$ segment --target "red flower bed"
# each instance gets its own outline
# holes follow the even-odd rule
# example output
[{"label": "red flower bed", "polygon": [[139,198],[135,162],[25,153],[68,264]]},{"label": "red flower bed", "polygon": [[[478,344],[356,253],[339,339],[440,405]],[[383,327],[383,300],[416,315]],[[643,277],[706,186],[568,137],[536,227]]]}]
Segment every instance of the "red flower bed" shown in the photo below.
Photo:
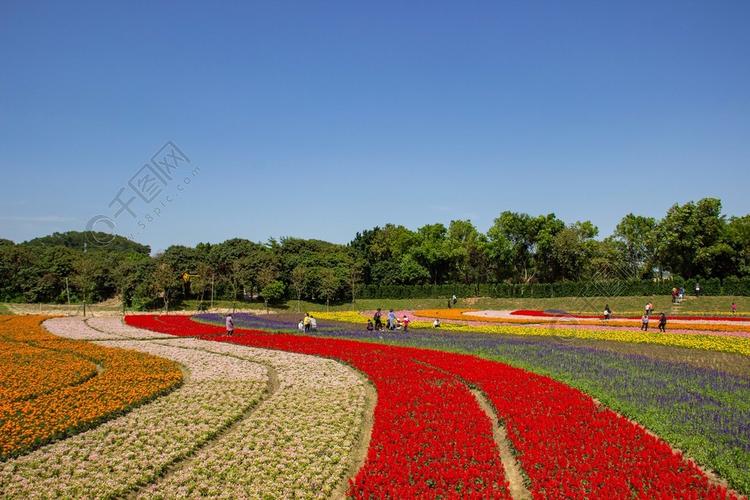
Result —
[{"label": "red flower bed", "polygon": [[[604,315],[585,315],[551,312],[539,310],[525,310],[514,310],[509,314],[514,315],[537,317],[567,317],[583,319],[601,319]],[[668,315],[668,319],[676,321],[682,320],[709,321],[750,321],[749,317],[725,316],[697,316],[675,315]],[[641,318],[640,316],[613,316],[613,319],[630,319],[637,320]]]},{"label": "red flower bed", "polygon": [[536,497],[599,498],[620,498],[633,491],[641,498],[732,498],[725,488],[710,485],[707,478],[695,465],[676,453],[663,441],[647,433],[643,429],[608,409],[599,406],[589,397],[579,391],[547,377],[529,373],[506,365],[465,355],[422,350],[412,356],[474,383],[487,395],[506,424],[509,438],[517,451],[518,460],[530,479],[532,492]]},{"label": "red flower bed", "polygon": [[197,336],[257,347],[264,347],[334,358],[350,364],[367,375],[376,388],[378,397],[371,440],[366,463],[350,486],[350,495],[359,498],[510,498],[500,458],[493,439],[491,424],[466,386],[453,376],[414,360],[402,349],[342,340],[327,340],[238,329],[235,337],[219,337],[224,332],[222,328],[196,323],[183,316],[156,317],[150,316],[127,316],[125,322],[134,326],[182,336]]},{"label": "red flower bed", "polygon": [[[508,496],[488,421],[456,377],[477,385],[491,400],[508,429],[508,435],[529,478],[531,492],[535,497],[606,498],[640,497],[649,498],[736,498],[721,486],[710,484],[704,473],[661,440],[608,409],[598,407],[592,399],[581,392],[549,378],[476,357],[438,351],[244,330],[238,330],[238,336],[220,338],[241,344],[326,356],[345,361],[368,375],[379,393],[368,460],[351,485],[350,493],[356,497],[471,496]],[[223,329],[195,323],[184,317],[153,317],[136,316],[125,318],[129,324],[179,335],[214,336]]]}]

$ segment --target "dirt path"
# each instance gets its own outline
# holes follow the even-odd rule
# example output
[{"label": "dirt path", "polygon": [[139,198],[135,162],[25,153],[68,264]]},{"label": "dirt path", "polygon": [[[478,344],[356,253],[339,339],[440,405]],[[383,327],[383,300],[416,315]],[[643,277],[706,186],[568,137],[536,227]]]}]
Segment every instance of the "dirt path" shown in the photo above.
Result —
[{"label": "dirt path", "polygon": [[477,389],[472,388],[471,391],[481,408],[491,421],[493,430],[493,437],[499,451],[506,477],[509,483],[509,488],[512,498],[518,500],[530,500],[532,496],[526,485],[528,481],[524,476],[521,466],[516,459],[510,442],[507,437],[507,432],[504,426],[501,426],[495,410],[491,403],[487,398],[484,393]]},{"label": "dirt path", "polygon": [[514,500],[529,500],[533,497],[527,487],[528,482],[519,463],[516,459],[512,446],[507,436],[507,430],[501,425],[494,407],[482,391],[476,388],[469,382],[456,374],[421,360],[414,359],[415,362],[429,367],[456,379],[466,386],[472,394],[481,410],[487,415],[492,427],[494,440],[500,456],[505,476],[509,484],[509,493]]}]

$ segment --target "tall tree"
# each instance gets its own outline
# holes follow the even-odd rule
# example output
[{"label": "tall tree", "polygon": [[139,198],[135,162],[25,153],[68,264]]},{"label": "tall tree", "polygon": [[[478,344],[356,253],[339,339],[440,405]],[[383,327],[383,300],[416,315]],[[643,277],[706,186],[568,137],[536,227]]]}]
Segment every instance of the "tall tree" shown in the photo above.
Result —
[{"label": "tall tree", "polygon": [[657,252],[659,261],[669,270],[686,278],[712,275],[713,271],[722,268],[722,260],[730,257],[731,251],[722,239],[725,233],[725,219],[721,212],[721,201],[714,198],[703,198],[696,203],[690,202],[683,205],[676,204],[670,208],[658,227],[657,234]]},{"label": "tall tree", "polygon": [[613,236],[615,240],[620,242],[624,247],[624,252],[627,274],[638,277],[650,274],[654,267],[659,263],[655,261],[656,253],[657,223],[655,218],[635,215],[631,213],[625,216],[616,226]]}]

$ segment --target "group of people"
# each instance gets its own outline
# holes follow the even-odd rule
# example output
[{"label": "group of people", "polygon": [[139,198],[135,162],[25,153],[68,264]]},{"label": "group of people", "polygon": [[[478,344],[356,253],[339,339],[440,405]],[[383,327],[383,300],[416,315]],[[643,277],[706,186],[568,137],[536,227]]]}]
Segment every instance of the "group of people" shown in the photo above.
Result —
[{"label": "group of people", "polygon": [[366,329],[369,331],[379,331],[384,329],[384,327],[391,331],[396,330],[403,330],[405,333],[408,329],[410,321],[406,313],[401,320],[398,319],[393,309],[390,309],[387,316],[385,327],[382,320],[382,311],[379,307],[374,314],[372,319],[368,319]]},{"label": "group of people", "polygon": [[[683,301],[685,295],[685,291],[684,287],[673,287],[671,295],[672,297],[672,303],[678,303]],[[698,285],[698,289],[699,291],[699,287]]]},{"label": "group of people", "polygon": [[[644,313],[641,318],[641,330],[647,331],[650,323],[650,319],[653,314],[654,306],[650,301],[645,307]],[[666,332],[667,318],[666,314],[663,311],[659,316],[659,320],[658,327],[660,332]],[[606,304],[603,313],[603,319],[608,320],[612,318],[612,311],[608,303]]]},{"label": "group of people", "polygon": [[317,320],[309,313],[305,313],[305,317],[298,323],[298,330],[306,332],[315,331],[317,330]]},{"label": "group of people", "polygon": [[[650,301],[645,307],[644,315],[641,318],[641,331],[648,331],[649,324],[650,322],[650,318],[653,313],[653,305]],[[659,316],[658,328],[660,332],[666,333],[667,318],[666,314],[662,311]]]}]

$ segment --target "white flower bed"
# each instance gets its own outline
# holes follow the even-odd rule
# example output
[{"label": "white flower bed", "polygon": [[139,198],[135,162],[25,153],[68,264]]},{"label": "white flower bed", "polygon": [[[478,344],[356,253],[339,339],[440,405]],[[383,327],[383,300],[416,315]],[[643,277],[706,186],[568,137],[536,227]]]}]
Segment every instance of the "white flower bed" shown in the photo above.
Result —
[{"label": "white flower bed", "polygon": [[[165,336],[123,325],[118,317],[89,320],[92,326],[107,333],[98,332],[77,318],[61,318],[45,322],[45,326],[56,334],[70,338],[103,339],[152,339],[102,341],[103,345],[139,350],[174,360],[184,365],[189,373],[181,389],[92,430],[0,464],[0,497],[101,497],[126,493],[146,484],[139,495],[151,497],[174,497],[206,495],[227,497],[326,498],[338,492],[351,467],[366,404],[364,382],[353,370],[333,361],[315,357],[192,339],[156,340]],[[273,378],[277,389],[265,400],[260,401],[269,381],[267,373]]]},{"label": "white flower bed", "polygon": [[350,369],[334,361],[317,358],[311,364],[309,356],[250,348],[215,342],[194,340],[178,340],[171,343],[269,362],[275,367],[279,378],[279,388],[273,396],[259,405],[257,409],[228,433],[185,463],[176,471],[142,492],[144,497],[160,497],[209,496],[271,498],[329,498],[346,477],[358,439],[366,403],[364,382]]},{"label": "white flower bed", "polygon": [[158,339],[172,337],[169,335],[150,331],[133,327],[124,323],[119,317],[94,317],[86,320],[87,324],[94,329],[102,331],[115,337],[134,339]]}]

